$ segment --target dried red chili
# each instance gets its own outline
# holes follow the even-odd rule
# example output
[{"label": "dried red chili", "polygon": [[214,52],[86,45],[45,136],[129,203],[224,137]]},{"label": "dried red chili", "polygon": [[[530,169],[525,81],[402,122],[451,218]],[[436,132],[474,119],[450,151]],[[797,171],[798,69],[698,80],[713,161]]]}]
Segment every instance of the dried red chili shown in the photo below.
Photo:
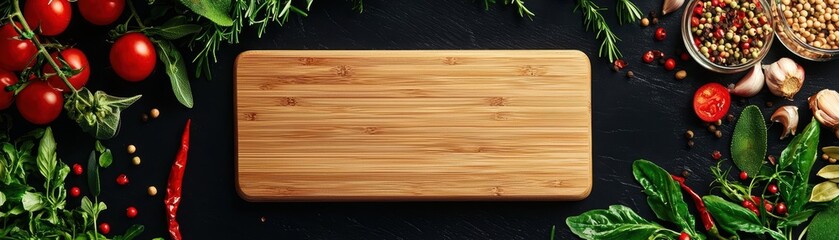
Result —
[{"label": "dried red chili", "polygon": [[182,238],[179,229],[179,225],[176,219],[177,212],[181,199],[181,194],[183,177],[187,161],[187,154],[189,147],[189,139],[191,119],[187,121],[181,140],[181,145],[171,169],[166,191],[167,193],[165,200],[170,235],[173,240],[181,240]]},{"label": "dried red chili", "polygon": [[718,231],[715,226],[713,219],[706,207],[700,196],[688,186],[684,183],[685,179],[679,176],[671,175],[671,178],[678,182],[683,190],[688,193],[696,206],[697,210],[700,215],[700,219],[701,219],[706,230],[713,235],[718,235]]}]

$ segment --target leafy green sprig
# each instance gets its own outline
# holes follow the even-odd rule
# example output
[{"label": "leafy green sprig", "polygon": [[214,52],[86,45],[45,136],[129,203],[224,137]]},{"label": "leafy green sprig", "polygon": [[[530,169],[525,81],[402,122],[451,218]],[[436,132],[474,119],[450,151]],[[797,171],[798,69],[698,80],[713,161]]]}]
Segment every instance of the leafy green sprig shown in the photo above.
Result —
[{"label": "leafy green sprig", "polygon": [[618,18],[621,25],[628,23],[632,23],[641,19],[643,14],[639,8],[630,0],[618,0],[616,4],[616,13]]},{"label": "leafy green sprig", "polygon": [[574,11],[580,10],[583,15],[584,23],[587,29],[593,30],[596,34],[596,39],[603,39],[598,52],[598,57],[603,57],[605,55],[609,60],[611,62],[623,56],[617,47],[616,43],[621,40],[612,32],[601,12],[606,10],[606,8],[602,8],[597,5],[591,0],[577,0],[577,4]]},{"label": "leafy green sprig", "polygon": [[[524,4],[524,0],[504,0],[502,4],[509,5],[514,5],[517,9],[517,11],[520,17],[523,17],[528,16],[526,17],[533,19],[531,18],[535,16],[535,14],[528,9],[527,8]],[[488,10],[490,6],[490,5],[494,5],[501,2],[497,2],[497,0],[484,0],[485,9]]]}]

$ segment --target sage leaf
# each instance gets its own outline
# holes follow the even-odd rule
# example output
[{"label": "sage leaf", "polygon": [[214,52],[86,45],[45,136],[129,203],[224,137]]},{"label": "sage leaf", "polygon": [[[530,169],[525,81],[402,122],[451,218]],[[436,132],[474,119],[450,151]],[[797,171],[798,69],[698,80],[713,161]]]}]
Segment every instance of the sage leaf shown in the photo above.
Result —
[{"label": "sage leaf", "polygon": [[145,32],[148,35],[157,36],[169,40],[174,40],[179,39],[188,35],[193,34],[198,32],[202,29],[200,25],[191,23],[189,21],[185,16],[181,15],[172,18],[159,27],[151,27],[146,29]]},{"label": "sage leaf", "polygon": [[767,131],[764,118],[758,107],[754,105],[750,105],[743,110],[735,126],[732,138],[731,151],[732,159],[736,166],[741,170],[747,172],[749,176],[757,176],[759,172],[767,151]]},{"label": "sage leaf", "polygon": [[817,213],[813,219],[808,226],[807,239],[813,240],[828,239],[835,239],[837,235],[836,231],[839,229],[839,202],[832,202],[830,206],[824,210]]},{"label": "sage leaf", "polygon": [[213,22],[217,25],[222,26],[233,26],[233,20],[228,14],[231,9],[231,1],[227,0],[204,0],[200,1],[190,0],[180,0],[181,3],[195,13],[204,17],[205,17]]},{"label": "sage leaf", "polygon": [[619,205],[613,205],[606,209],[592,210],[577,216],[567,217],[566,222],[572,232],[581,238],[590,240],[601,239],[641,240],[654,239],[653,236],[662,236],[666,239],[675,239],[680,234],[665,228],[653,222],[647,221],[641,217],[631,209],[625,206]]},{"label": "sage leaf", "polygon": [[193,98],[190,85],[188,78],[188,70],[186,67],[185,61],[180,53],[174,45],[170,41],[153,39],[153,41],[156,45],[159,58],[164,64],[165,70],[170,79],[171,85],[176,98],[180,103],[188,108],[193,108]]},{"label": "sage leaf", "polygon": [[[55,170],[57,163],[56,147],[56,143],[53,137],[52,132],[50,127],[47,127],[41,140],[38,149],[38,153],[36,159],[38,169],[42,176],[49,180],[53,180],[53,171]],[[44,184],[49,184],[49,181]]]},{"label": "sage leaf", "polygon": [[110,149],[104,149],[106,150],[102,152],[98,159],[99,166],[103,168],[106,168],[111,165],[113,161],[113,157],[112,153]]},{"label": "sage leaf", "polygon": [[839,165],[828,165],[824,167],[817,173],[817,176],[819,176],[826,179],[835,179],[839,178]]},{"label": "sage leaf", "polygon": [[829,181],[825,181],[814,186],[809,199],[810,202],[825,202],[830,201],[836,198],[839,194],[839,184]]},{"label": "sage leaf", "polygon": [[695,221],[693,217],[689,212],[687,204],[684,202],[679,184],[673,180],[668,172],[651,162],[646,160],[637,160],[632,165],[634,177],[639,182],[647,196],[647,202],[650,207],[658,218],[675,224],[683,229],[687,229],[692,237],[697,235],[694,229]]},{"label": "sage leaf", "polygon": [[95,155],[95,150],[92,150],[89,156],[87,167],[88,176],[87,174],[88,185],[91,193],[94,197],[99,195],[101,189],[100,186],[100,181],[98,168],[97,161]]},{"label": "sage leaf", "polygon": [[716,221],[717,225],[722,229],[735,235],[737,231],[760,234],[767,233],[775,239],[786,239],[783,234],[780,233],[763,226],[761,222],[753,212],[736,204],[729,202],[718,196],[712,195],[707,195],[702,198],[708,210]]},{"label": "sage leaf", "polygon": [[788,208],[788,212],[793,213],[801,211],[809,200],[810,194],[809,178],[811,169],[816,160],[817,155],[820,131],[820,125],[815,119],[811,119],[811,121],[800,134],[794,137],[786,148],[782,152],[779,161],[780,169],[789,171],[793,174],[782,174],[779,180],[781,197],[786,200]]},{"label": "sage leaf", "polygon": [[120,126],[120,117],[121,111],[127,108],[142,97],[139,95],[127,98],[111,96],[101,91],[98,91],[94,94],[84,87],[78,91],[76,95],[72,95],[66,102],[64,107],[69,118],[74,120],[81,128],[85,132],[89,133],[98,139],[109,139],[115,136]]}]

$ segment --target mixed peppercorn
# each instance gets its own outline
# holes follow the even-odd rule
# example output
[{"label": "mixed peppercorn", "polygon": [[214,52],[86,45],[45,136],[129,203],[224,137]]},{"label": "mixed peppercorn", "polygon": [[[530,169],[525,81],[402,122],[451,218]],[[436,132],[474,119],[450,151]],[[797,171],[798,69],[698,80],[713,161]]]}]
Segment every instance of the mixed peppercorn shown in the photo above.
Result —
[{"label": "mixed peppercorn", "polygon": [[712,63],[723,66],[734,66],[743,64],[760,57],[761,50],[768,39],[773,36],[773,29],[768,23],[770,18],[765,13],[759,1],[755,0],[710,0],[708,1],[699,1],[692,8],[693,13],[690,20],[691,36],[699,53]]}]

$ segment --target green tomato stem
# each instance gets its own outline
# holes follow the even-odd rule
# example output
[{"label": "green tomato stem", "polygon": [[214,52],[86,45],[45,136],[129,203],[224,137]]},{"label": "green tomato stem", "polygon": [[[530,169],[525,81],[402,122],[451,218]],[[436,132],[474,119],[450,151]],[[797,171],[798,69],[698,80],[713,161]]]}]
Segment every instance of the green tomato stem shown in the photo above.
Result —
[{"label": "green tomato stem", "polygon": [[131,12],[131,14],[130,18],[133,18],[136,22],[141,28],[145,29],[147,27],[141,22],[143,21],[139,18],[139,14],[137,14],[137,12],[134,6],[132,1],[127,1],[127,5],[128,5]]}]

